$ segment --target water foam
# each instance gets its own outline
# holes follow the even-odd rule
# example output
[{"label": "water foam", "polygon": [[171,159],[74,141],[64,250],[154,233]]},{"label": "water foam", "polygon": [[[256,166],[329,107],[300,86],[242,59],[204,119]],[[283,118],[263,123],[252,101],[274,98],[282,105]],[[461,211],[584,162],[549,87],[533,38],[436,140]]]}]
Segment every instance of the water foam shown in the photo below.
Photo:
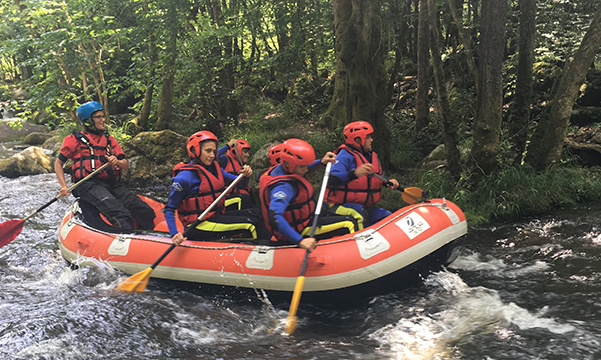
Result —
[{"label": "water foam", "polygon": [[[429,304],[406,309],[410,312],[404,315],[397,323],[388,325],[370,334],[371,338],[379,342],[390,356],[397,359],[445,359],[460,358],[453,346],[463,340],[485,335],[493,335],[501,340],[520,337],[515,332],[535,328],[540,328],[555,334],[563,334],[577,330],[573,325],[561,323],[544,315],[549,310],[545,307],[536,312],[531,312],[513,303],[505,303],[497,291],[480,286],[470,287],[456,274],[444,271],[435,274],[426,279],[426,285],[434,290],[424,301]],[[423,311],[423,307],[433,309],[442,309],[435,313],[428,314]]]}]

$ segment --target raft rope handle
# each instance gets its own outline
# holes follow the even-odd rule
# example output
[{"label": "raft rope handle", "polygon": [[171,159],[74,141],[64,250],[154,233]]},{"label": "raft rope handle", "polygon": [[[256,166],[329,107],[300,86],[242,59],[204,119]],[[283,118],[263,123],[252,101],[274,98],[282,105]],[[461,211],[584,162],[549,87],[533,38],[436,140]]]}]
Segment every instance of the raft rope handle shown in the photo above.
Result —
[{"label": "raft rope handle", "polygon": [[[417,208],[422,207],[435,207],[443,209],[447,207],[445,200],[443,198],[443,203],[425,203],[417,205],[393,217],[373,230],[374,232],[379,230],[390,223],[396,220]],[[182,244],[180,246],[197,249],[214,250],[226,250],[235,249],[248,250],[252,251],[259,245],[233,245],[217,247],[211,246],[205,246]],[[329,245],[347,241],[351,241],[356,239],[355,235],[332,241],[318,242],[316,246],[325,245]],[[76,222],[80,224],[80,225],[91,229],[95,231],[109,236],[114,234],[96,229],[92,228],[73,216],[67,223]],[[134,236],[128,237],[132,239],[136,239],[156,242],[168,244],[172,245],[171,241],[147,237]],[[271,246],[267,245],[265,247],[276,249],[294,248],[298,248],[298,245]]]}]

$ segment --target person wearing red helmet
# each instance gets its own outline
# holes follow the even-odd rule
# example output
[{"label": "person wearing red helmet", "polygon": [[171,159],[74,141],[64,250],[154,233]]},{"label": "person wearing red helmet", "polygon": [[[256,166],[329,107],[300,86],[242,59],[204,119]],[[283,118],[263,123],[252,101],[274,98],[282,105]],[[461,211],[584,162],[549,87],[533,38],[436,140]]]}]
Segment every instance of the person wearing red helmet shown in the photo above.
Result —
[{"label": "person wearing red helmet", "polygon": [[319,217],[315,238],[303,238],[310,233],[311,224],[315,211],[316,202],[313,198],[313,188],[306,176],[309,171],[319,165],[335,162],[335,153],[328,152],[321,160],[315,160],[315,154],[311,145],[301,139],[289,139],[284,142],[280,152],[280,163],[267,171],[260,177],[260,197],[265,225],[280,242],[288,244],[298,244],[301,248],[311,251],[316,247],[317,238],[324,238],[354,232],[356,228],[356,222],[352,217],[328,214],[326,211],[324,216]]},{"label": "person wearing red helmet", "polygon": [[110,222],[112,226],[107,225],[100,217],[97,218],[90,213],[85,219],[89,224],[102,230],[126,232],[131,232],[135,226],[134,219],[140,228],[147,229],[153,229],[155,214],[151,207],[144,202],[140,198],[119,182],[120,171],[129,168],[129,163],[116,140],[107,132],[104,108],[99,102],[89,101],[78,107],[76,114],[82,126],[82,131],[74,133],[65,137],[54,165],[54,169],[60,185],[59,196],[65,196],[69,195],[63,167],[67,160],[72,160],[71,171],[71,179],[73,183],[82,179],[106,163],[111,163],[106,169],[100,172],[93,178],[81,183],[78,187],[73,190],[73,195],[79,198],[82,208],[95,208]]},{"label": "person wearing red helmet", "polygon": [[[198,131],[189,137],[187,144],[188,154],[192,160],[189,164],[180,163],[173,168],[173,180],[171,190],[165,210],[165,218],[174,243],[179,246],[186,239],[177,228],[175,217],[176,210],[180,221],[186,227],[195,221],[202,212],[206,209],[219,197],[226,187],[226,181],[233,181],[237,176],[224,171],[215,160],[217,152],[217,137],[209,131]],[[188,237],[193,240],[212,240],[229,237],[242,237],[250,239],[266,239],[270,237],[263,225],[259,209],[245,209],[237,211],[226,212],[224,198],[213,209],[200,224],[190,231]],[[253,170],[246,164],[240,171],[247,178],[251,176]]]},{"label": "person wearing red helmet", "polygon": [[276,165],[280,164],[280,160],[281,152],[283,149],[284,144],[282,142],[281,144],[277,144],[271,147],[268,151],[268,156],[270,160],[271,165],[275,166]]},{"label": "person wearing red helmet", "polygon": [[[217,160],[222,168],[229,173],[236,175],[240,173],[243,166],[247,164],[249,159],[251,146],[246,140],[240,139],[232,139],[224,146],[218,149],[217,154]],[[241,183],[226,196],[226,209],[231,210],[237,210],[251,208],[257,208],[251,196],[251,191],[249,183],[249,179],[243,179]]]},{"label": "person wearing red helmet", "polygon": [[[382,169],[376,153],[372,150],[374,129],[367,121],[356,121],[346,125],[343,131],[345,143],[334,151],[337,155],[336,163],[331,167],[331,176],[326,193],[326,201],[333,206],[334,211],[339,214],[347,214],[352,213],[358,220],[360,229],[375,223],[391,214],[389,211],[375,206],[381,198],[381,188],[384,183],[373,175],[375,173],[381,175]],[[390,179],[394,190],[400,185],[396,179]]]}]

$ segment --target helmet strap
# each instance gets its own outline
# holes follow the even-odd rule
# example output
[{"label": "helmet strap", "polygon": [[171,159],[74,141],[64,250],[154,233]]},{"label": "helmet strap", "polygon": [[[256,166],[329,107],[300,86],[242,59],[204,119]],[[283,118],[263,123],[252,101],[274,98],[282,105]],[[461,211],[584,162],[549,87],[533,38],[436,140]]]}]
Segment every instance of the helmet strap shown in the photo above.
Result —
[{"label": "helmet strap", "polygon": [[355,149],[363,153],[365,153],[365,151],[364,147],[361,143],[361,139],[358,137],[357,137],[354,139],[355,143],[354,145],[348,144],[350,147]]}]

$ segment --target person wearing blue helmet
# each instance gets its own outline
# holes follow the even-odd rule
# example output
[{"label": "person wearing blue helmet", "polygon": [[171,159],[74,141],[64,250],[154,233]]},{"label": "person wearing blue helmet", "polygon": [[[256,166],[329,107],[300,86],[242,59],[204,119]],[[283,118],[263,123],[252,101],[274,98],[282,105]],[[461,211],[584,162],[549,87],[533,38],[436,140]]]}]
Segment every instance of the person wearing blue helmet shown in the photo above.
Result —
[{"label": "person wearing blue helmet", "polygon": [[104,230],[124,232],[130,232],[136,228],[135,221],[141,229],[153,229],[155,214],[153,209],[127,188],[119,182],[121,170],[129,168],[129,163],[116,140],[107,132],[104,108],[98,101],[88,101],[77,108],[76,115],[82,126],[82,131],[77,131],[64,138],[57,160],[53,166],[60,185],[59,196],[65,196],[69,195],[63,167],[67,160],[73,160],[70,169],[71,179],[74,184],[108,162],[110,165],[93,178],[81,183],[78,187],[73,190],[73,195],[79,198],[83,208],[95,208],[113,225],[106,228],[104,224],[98,222],[93,224]]}]

